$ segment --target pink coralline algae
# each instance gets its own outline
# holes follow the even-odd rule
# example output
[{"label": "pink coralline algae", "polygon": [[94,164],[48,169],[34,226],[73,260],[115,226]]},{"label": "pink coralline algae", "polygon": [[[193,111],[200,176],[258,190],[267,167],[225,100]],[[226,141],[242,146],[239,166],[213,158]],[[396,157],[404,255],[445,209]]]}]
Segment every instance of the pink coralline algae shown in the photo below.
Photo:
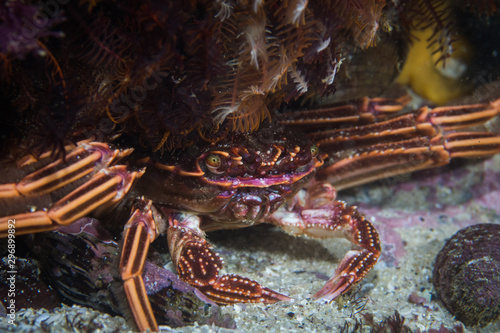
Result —
[{"label": "pink coralline algae", "polygon": [[437,256],[433,274],[433,281],[437,294],[448,310],[467,326],[473,326],[477,325],[484,326],[499,317],[500,313],[500,224],[477,224],[461,230],[451,237]]}]

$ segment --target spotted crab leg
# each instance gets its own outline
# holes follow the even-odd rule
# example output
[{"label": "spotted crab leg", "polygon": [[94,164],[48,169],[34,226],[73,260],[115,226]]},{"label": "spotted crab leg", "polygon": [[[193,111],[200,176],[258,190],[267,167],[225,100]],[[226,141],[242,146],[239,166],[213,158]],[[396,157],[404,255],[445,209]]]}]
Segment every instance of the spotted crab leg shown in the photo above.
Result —
[{"label": "spotted crab leg", "polygon": [[339,190],[387,177],[447,164],[454,157],[471,158],[489,156],[500,152],[500,135],[484,132],[458,131],[468,127],[481,124],[496,116],[500,113],[500,100],[487,104],[483,104],[442,107],[431,109],[425,107],[414,113],[404,115],[385,121],[360,127],[353,127],[319,132],[315,133],[315,140],[322,150],[330,153],[332,163],[328,167],[321,170],[319,174],[324,177]]},{"label": "spotted crab leg", "polygon": [[206,240],[203,231],[199,228],[200,218],[194,215],[183,213],[169,212],[168,240],[171,256],[179,277],[184,281],[195,287],[205,294],[209,299],[221,304],[256,302],[263,303],[274,303],[278,301],[289,301],[290,298],[262,286],[258,283],[247,278],[236,275],[218,275],[223,266],[223,260],[212,249]]},{"label": "spotted crab leg", "polygon": [[364,216],[358,212],[356,206],[348,206],[344,202],[335,200],[335,190],[330,184],[322,183],[316,183],[308,190],[300,191],[295,198],[279,209],[268,218],[268,222],[279,226],[292,235],[306,235],[317,238],[345,238],[354,244],[355,248],[347,253],[338,266],[333,275],[325,285],[313,297],[320,299],[331,300],[342,294],[346,293],[353,285],[363,279],[375,264],[380,256],[381,248],[378,233],[370,222],[366,220]]},{"label": "spotted crab leg", "polygon": [[[40,197],[46,197],[56,191],[64,191],[66,187],[71,187],[74,182],[84,182],[45,210],[40,210],[27,213],[14,214],[4,217],[0,217],[0,237],[6,237],[10,221],[15,221],[16,235],[52,230],[61,225],[67,225],[79,218],[93,212],[111,207],[121,200],[128,192],[135,180],[142,176],[144,170],[130,171],[123,165],[110,165],[128,154],[132,151],[113,149],[106,144],[82,142],[65,156],[24,177],[20,182],[0,185],[0,205],[6,209],[17,205],[23,207],[30,206],[29,201],[34,200],[35,204]],[[35,159],[24,163],[31,164]]]},{"label": "spotted crab leg", "polygon": [[142,276],[143,269],[150,244],[157,238],[159,231],[165,228],[164,219],[156,211],[152,205],[152,201],[140,198],[134,203],[134,207],[132,215],[126,225],[124,232],[124,240],[120,262],[120,270],[128,303],[134,318],[136,324],[141,332],[150,331],[158,331],[158,326],[147,294]]}]

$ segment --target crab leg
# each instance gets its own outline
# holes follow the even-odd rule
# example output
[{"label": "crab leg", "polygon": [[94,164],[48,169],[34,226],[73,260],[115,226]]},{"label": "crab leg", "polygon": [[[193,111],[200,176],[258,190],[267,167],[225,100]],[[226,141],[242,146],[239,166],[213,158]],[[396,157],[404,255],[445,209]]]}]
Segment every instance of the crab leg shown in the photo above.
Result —
[{"label": "crab leg", "polygon": [[128,192],[134,181],[142,175],[143,171],[128,172],[125,166],[114,166],[102,170],[96,174],[88,181],[57,202],[47,211],[40,211],[18,214],[0,218],[0,237],[6,237],[9,220],[14,220],[16,224],[16,234],[20,235],[29,233],[47,231],[56,229],[59,225],[68,225],[79,218],[99,209],[109,208],[122,199]]},{"label": "crab leg", "polygon": [[247,278],[236,275],[218,275],[223,266],[223,260],[212,249],[204,237],[203,233],[199,227],[200,223],[200,218],[194,215],[183,213],[169,212],[169,218],[168,239],[171,256],[179,277],[184,281],[197,288],[209,298],[217,303],[224,304],[251,302],[274,303],[278,301],[289,301],[289,297],[282,295],[262,286],[258,283]]},{"label": "crab leg", "polygon": [[122,252],[120,262],[120,270],[128,303],[136,323],[141,332],[148,331],[158,331],[158,326],[147,294],[142,276],[144,265],[149,248],[150,243],[154,241],[158,236],[159,228],[164,227],[164,223],[161,217],[154,208],[150,200],[138,199],[134,205],[134,209],[133,213],[125,227],[125,234]]},{"label": "crab leg", "polygon": [[324,176],[328,182],[334,185],[337,190],[348,188],[380,179],[424,169],[436,167],[448,164],[451,158],[459,157],[469,158],[490,156],[500,152],[500,137],[491,133],[479,133],[469,132],[467,133],[451,133],[444,136],[437,136],[433,138],[416,138],[388,144],[373,145],[370,149],[361,150],[351,156],[348,156],[320,171],[320,177]]},{"label": "crab leg", "polygon": [[370,123],[379,118],[384,118],[391,114],[400,111],[410,100],[410,96],[406,95],[396,99],[386,98],[371,98],[365,97],[351,103],[319,108],[313,110],[290,112],[285,113],[279,122],[284,125],[289,127],[296,126],[303,130],[306,128],[318,128],[338,125],[339,124]]},{"label": "crab leg", "polygon": [[16,234],[22,234],[52,230],[61,225],[66,225],[87,214],[112,207],[126,195],[137,178],[142,176],[145,170],[131,171],[127,170],[126,166],[120,165],[108,166],[119,158],[128,155],[132,150],[114,150],[105,144],[93,142],[91,143],[83,142],[63,158],[59,159],[47,165],[41,169],[26,176],[18,183],[0,185],[0,204],[6,208],[26,202],[26,206],[30,205],[28,201],[63,188],[77,180],[88,178],[84,183],[56,202],[47,210],[42,210],[26,213],[15,214],[0,218],[0,237],[6,237],[9,220],[16,222]]},{"label": "crab leg", "polygon": [[[121,150],[112,148],[106,144],[97,142],[89,142],[83,141],[63,158],[57,160],[34,172],[29,174],[17,183],[5,184],[0,184],[0,199],[5,198],[13,198],[21,196],[27,197],[46,194],[59,189],[100,169],[113,164],[118,160],[130,154],[133,149],[127,149]],[[37,161],[31,156],[22,163],[23,166]],[[47,158],[46,154],[42,154],[41,158]]]},{"label": "crab leg", "polygon": [[330,300],[346,292],[356,283],[364,278],[377,261],[381,251],[378,233],[370,222],[366,220],[364,216],[358,212],[356,206],[348,206],[343,202],[334,200],[335,190],[330,184],[319,183],[312,186],[307,192],[303,190],[298,193],[296,197],[269,217],[268,221],[279,226],[292,235],[306,235],[317,238],[333,238],[342,237],[352,242],[357,247],[347,253],[328,282],[313,297]]},{"label": "crab leg", "polygon": [[394,142],[419,137],[429,137],[434,136],[446,130],[455,130],[481,124],[491,119],[500,113],[500,100],[488,104],[466,105],[447,107],[442,107],[431,109],[424,107],[413,113],[407,114],[385,121],[363,126],[357,126],[330,130],[318,131],[310,135],[315,141],[317,145],[327,152],[331,150],[342,151],[362,148],[377,144],[388,142]]},{"label": "crab leg", "polygon": [[332,155],[332,159],[339,160],[319,172],[339,190],[386,177],[447,164],[451,158],[459,157],[466,158],[473,158],[493,155],[500,152],[500,136],[491,133],[481,132],[457,132],[440,134],[442,130],[458,129],[483,123],[500,113],[500,99],[490,104],[468,105],[452,107],[444,107],[433,109],[423,108],[414,114],[409,114],[386,121],[361,127],[353,127],[340,130],[325,131],[316,134],[317,144],[327,151],[332,150],[338,152]]}]

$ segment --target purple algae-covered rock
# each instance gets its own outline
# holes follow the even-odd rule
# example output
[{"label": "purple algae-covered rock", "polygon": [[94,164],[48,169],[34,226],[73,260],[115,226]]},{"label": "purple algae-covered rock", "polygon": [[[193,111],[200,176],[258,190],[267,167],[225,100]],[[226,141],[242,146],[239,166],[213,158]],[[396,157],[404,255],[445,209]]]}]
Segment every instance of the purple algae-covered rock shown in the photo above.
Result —
[{"label": "purple algae-covered rock", "polygon": [[449,239],[437,256],[435,263],[433,275],[433,283],[439,297],[450,312],[467,326],[473,326],[477,325],[484,326],[500,316],[500,225],[494,224],[478,224],[462,229]]},{"label": "purple algae-covered rock", "polygon": [[13,309],[14,313],[18,309],[31,307],[37,309],[45,308],[51,310],[61,305],[56,291],[46,284],[41,277],[41,272],[39,264],[36,260],[16,257],[14,270],[10,267],[11,263],[7,257],[0,258],[0,312],[2,312],[2,304],[4,307],[3,311],[7,310],[7,314],[11,313],[10,309]]}]

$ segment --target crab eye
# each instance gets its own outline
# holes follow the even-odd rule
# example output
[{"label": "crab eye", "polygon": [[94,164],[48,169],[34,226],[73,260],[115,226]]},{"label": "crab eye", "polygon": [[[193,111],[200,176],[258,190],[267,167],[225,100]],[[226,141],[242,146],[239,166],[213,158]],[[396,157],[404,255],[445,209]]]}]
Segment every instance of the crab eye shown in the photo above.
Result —
[{"label": "crab eye", "polygon": [[312,157],[314,157],[318,155],[319,151],[319,150],[318,146],[314,145],[312,145],[310,149]]},{"label": "crab eye", "polygon": [[223,164],[220,156],[216,154],[211,154],[206,158],[205,162],[207,167],[210,172],[217,174],[221,174],[225,171],[220,169],[222,165]]},{"label": "crab eye", "polygon": [[221,162],[221,160],[219,156],[214,154],[211,154],[207,157],[206,162],[208,167],[211,167],[216,168],[220,166]]}]

